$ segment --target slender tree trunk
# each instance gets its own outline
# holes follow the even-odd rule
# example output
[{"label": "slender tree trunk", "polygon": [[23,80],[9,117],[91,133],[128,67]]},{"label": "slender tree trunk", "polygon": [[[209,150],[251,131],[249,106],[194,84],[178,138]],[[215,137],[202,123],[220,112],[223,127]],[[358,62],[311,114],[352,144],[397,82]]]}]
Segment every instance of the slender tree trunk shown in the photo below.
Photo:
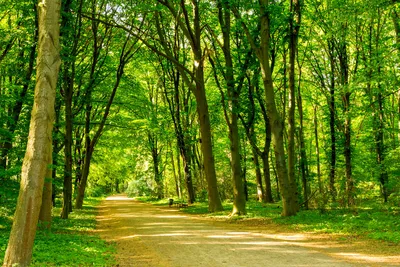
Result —
[{"label": "slender tree trunk", "polygon": [[82,176],[79,184],[78,187],[76,199],[75,208],[80,210],[83,206],[83,202],[87,183],[88,175],[89,177],[90,166],[93,150],[92,146],[87,146],[89,147],[86,147],[85,157],[82,172]]},{"label": "slender tree trunk", "polygon": [[[212,212],[224,210],[218,193],[217,180],[215,168],[215,161],[212,146],[211,129],[208,106],[206,95],[204,73],[204,61],[201,36],[202,28],[200,14],[200,5],[199,1],[191,1],[192,14],[189,14],[184,1],[180,7],[179,13],[169,1],[158,1],[169,9],[176,20],[180,22],[179,25],[187,40],[190,44],[194,62],[193,71],[193,75],[195,79],[195,85],[187,78],[185,71],[180,70],[187,86],[191,88],[195,96],[197,104],[197,112],[199,120],[201,137],[201,148],[204,159],[204,168],[207,184],[209,211]],[[181,14],[184,19],[181,18]]]},{"label": "slender tree trunk", "polygon": [[316,150],[316,154],[317,172],[317,176],[319,191],[321,197],[325,198],[324,195],[323,187],[321,177],[320,158],[319,146],[318,129],[317,110],[317,106],[314,106],[314,131]]},{"label": "slender tree trunk", "polygon": [[334,42],[330,40],[329,44],[330,52],[330,65],[331,69],[330,78],[330,86],[329,91],[330,95],[329,102],[329,111],[330,117],[329,115],[330,135],[331,142],[330,161],[330,169],[329,184],[329,188],[333,203],[336,199],[337,193],[335,185],[336,165],[336,131],[335,126],[336,114],[335,116],[336,111],[335,100],[335,71],[334,46]]},{"label": "slender tree trunk", "polygon": [[297,188],[295,174],[295,161],[296,157],[295,148],[295,114],[296,102],[295,75],[295,67],[297,48],[298,37],[298,33],[300,25],[300,6],[298,0],[290,0],[290,7],[291,13],[293,17],[289,21],[289,29],[290,33],[289,42],[289,103],[288,114],[288,148],[287,152],[288,156],[288,177],[290,185],[297,194]]},{"label": "slender tree trunk", "polygon": [[274,201],[272,195],[271,180],[270,167],[268,154],[262,155],[263,167],[263,171],[265,186],[266,187],[265,192],[265,202],[269,203],[273,203]]},{"label": "slender tree trunk", "polygon": [[309,209],[308,202],[308,166],[304,136],[304,127],[303,122],[304,118],[303,111],[302,97],[301,95],[300,82],[298,88],[297,101],[299,116],[299,126],[300,152],[300,167],[302,178],[304,206],[307,211]]},{"label": "slender tree trunk", "polygon": [[240,149],[240,138],[238,128],[237,114],[231,113],[231,122],[230,127],[229,136],[231,143],[230,148],[232,160],[231,161],[233,189],[234,200],[232,214],[242,215],[246,214],[246,201],[243,181],[241,171],[242,173],[241,165],[240,152],[239,147]]},{"label": "slender tree trunk", "polygon": [[64,147],[64,152],[65,156],[64,169],[63,195],[63,203],[62,210],[60,215],[62,219],[68,219],[69,212],[73,210],[71,205],[72,201],[72,168],[73,163],[72,152],[73,137],[72,122],[73,118],[72,111],[72,106],[73,82],[69,68],[69,64],[65,65],[64,72],[63,81],[65,108],[65,124]]},{"label": "slender tree trunk", "polygon": [[[171,145],[171,162],[172,168],[175,184],[175,192],[177,196],[180,200],[181,197],[180,182],[180,180],[178,176],[176,171],[175,164],[174,153]],[[179,155],[178,156],[179,158]]]},{"label": "slender tree trunk", "polygon": [[[152,149],[152,154],[154,173],[154,179],[156,183],[157,187],[156,189],[157,199],[163,199],[164,195],[163,181],[162,176],[159,170],[160,156],[157,146],[157,141],[154,141]],[[155,139],[154,137],[153,140]]]},{"label": "slender tree trunk", "polygon": [[21,187],[7,249],[5,255],[3,266],[9,267],[18,265],[22,267],[29,266],[32,255],[32,249],[37,226],[42,199],[44,181],[51,156],[52,132],[54,115],[55,93],[60,62],[59,53],[59,27],[60,5],[59,1],[44,0],[38,4],[39,22],[38,54],[36,83],[34,100],[26,154],[23,163],[21,177]]},{"label": "slender tree trunk", "polygon": [[254,148],[252,148],[253,160],[255,168],[256,175],[257,193],[257,200],[260,202],[266,202],[266,200],[263,186],[262,181],[261,171],[260,168],[259,157],[257,153]]},{"label": "slender tree trunk", "polygon": [[53,178],[52,177],[52,171],[51,164],[53,163],[52,156],[50,156],[49,162],[46,173],[42,197],[42,202],[39,217],[39,222],[40,228],[45,229],[50,229],[52,220],[52,183]]},{"label": "slender tree trunk", "polygon": [[347,204],[350,208],[355,205],[355,189],[354,182],[352,174],[352,166],[351,143],[351,125],[350,102],[351,93],[349,90],[349,71],[347,51],[347,46],[345,37],[346,35],[346,30],[344,25],[343,34],[343,39],[341,44],[339,44],[338,54],[339,58],[341,84],[343,88],[342,98],[344,110],[344,115],[345,119],[344,124],[344,149],[346,182]]},{"label": "slender tree trunk", "polygon": [[385,167],[384,163],[385,159],[385,154],[384,147],[385,149],[384,140],[384,133],[383,135],[384,126],[383,115],[384,117],[383,108],[383,99],[382,94],[383,93],[379,92],[377,97],[377,101],[378,107],[377,114],[373,117],[377,117],[375,120],[375,124],[377,125],[375,133],[376,151],[377,157],[377,161],[379,168],[379,178],[381,189],[382,194],[385,203],[387,203],[389,194],[388,193],[388,174]]},{"label": "slender tree trunk", "polygon": [[296,192],[291,183],[288,176],[288,169],[286,163],[286,156],[284,146],[284,138],[283,134],[284,130],[283,121],[277,109],[275,98],[275,95],[270,64],[270,34],[269,13],[268,9],[269,5],[269,0],[259,0],[260,8],[260,18],[260,45],[258,48],[249,30],[239,14],[237,9],[232,9],[236,17],[241,20],[246,35],[252,47],[255,51],[260,65],[262,78],[265,91],[265,96],[267,112],[270,122],[274,148],[277,171],[281,194],[283,210],[282,211],[282,216],[291,216],[296,214],[298,209],[298,202]]},{"label": "slender tree trunk", "polygon": [[204,168],[208,191],[209,209],[210,212],[214,212],[223,210],[222,204],[219,195],[217,186],[217,182],[214,157],[212,149],[211,129],[209,116],[208,105],[206,99],[204,84],[204,75],[202,67],[201,69],[197,74],[198,79],[203,81],[203,83],[199,82],[196,85],[197,88],[195,93],[197,105],[197,112],[199,116],[200,127],[201,137],[201,148],[204,158]]},{"label": "slender tree trunk", "polygon": [[195,202],[195,194],[193,186],[193,180],[191,168],[191,162],[190,157],[188,154],[190,150],[186,148],[185,147],[182,151],[181,149],[181,154],[183,161],[184,172],[186,188],[187,191],[188,203],[191,204]]},{"label": "slender tree trunk", "polygon": [[[225,7],[223,8],[221,1],[218,1],[219,21],[223,36],[223,43],[222,48],[225,61],[225,69],[224,76],[229,100],[228,100],[231,110],[228,110],[225,104],[223,89],[220,88],[223,100],[223,105],[225,117],[229,130],[230,149],[231,157],[232,182],[233,188],[233,209],[231,215],[242,215],[246,214],[246,200],[242,174],[240,150],[240,139],[238,125],[238,116],[237,111],[239,107],[239,92],[238,88],[235,88],[235,82],[233,68],[233,64],[231,52],[231,24],[230,11]],[[218,78],[214,64],[211,60],[213,66],[215,79],[219,85]]]}]

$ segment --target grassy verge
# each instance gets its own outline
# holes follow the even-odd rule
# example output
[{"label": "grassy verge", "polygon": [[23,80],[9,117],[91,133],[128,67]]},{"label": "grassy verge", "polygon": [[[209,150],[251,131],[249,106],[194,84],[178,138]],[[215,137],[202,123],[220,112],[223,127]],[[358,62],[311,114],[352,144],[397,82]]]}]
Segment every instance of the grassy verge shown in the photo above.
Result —
[{"label": "grassy verge", "polygon": [[[89,198],[85,200],[85,204],[82,210],[74,210],[67,221],[59,218],[60,208],[53,209],[53,220],[51,230],[44,231],[40,230],[36,235],[31,266],[111,266],[116,263],[113,255],[115,251],[114,247],[108,244],[90,231],[95,230],[96,222],[95,218],[96,214],[96,206],[100,203],[101,198]],[[12,222],[12,215],[14,211],[14,207],[3,207],[0,211],[0,265],[2,264]]]},{"label": "grassy verge", "polygon": [[[224,219],[232,222],[237,221],[244,222],[247,220],[254,224],[258,221],[253,219],[259,219],[259,224],[263,224],[272,223],[281,225],[290,230],[300,232],[309,232],[339,234],[346,238],[346,236],[353,236],[366,237],[371,239],[384,241],[399,245],[400,243],[400,208],[391,206],[360,207],[354,210],[342,209],[337,209],[327,210],[323,213],[318,210],[302,210],[296,216],[290,217],[280,217],[281,209],[278,204],[267,204],[251,201],[247,203],[247,216],[241,216],[229,217],[229,214],[232,209],[232,203],[228,202],[223,202],[224,211],[216,213],[208,213],[208,203],[195,203],[187,208],[181,209],[183,212],[193,214],[201,214],[208,217]],[[168,200],[162,200],[158,201],[150,198],[139,198],[139,200],[146,201],[158,205],[168,205]]]}]

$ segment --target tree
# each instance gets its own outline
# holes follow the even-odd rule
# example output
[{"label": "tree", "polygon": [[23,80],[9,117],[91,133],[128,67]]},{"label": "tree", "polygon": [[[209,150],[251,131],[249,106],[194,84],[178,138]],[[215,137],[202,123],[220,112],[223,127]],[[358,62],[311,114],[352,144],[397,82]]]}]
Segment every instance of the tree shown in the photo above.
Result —
[{"label": "tree", "polygon": [[39,24],[38,47],[37,76],[35,91],[34,105],[32,112],[27,149],[23,163],[21,185],[18,201],[13,224],[3,266],[29,266],[32,255],[32,249],[38,221],[39,213],[42,201],[43,186],[48,164],[51,158],[52,133],[54,114],[55,94],[60,63],[59,48],[59,31],[60,1],[56,0],[46,0],[38,3]]},{"label": "tree", "polygon": [[268,0],[260,0],[257,12],[258,14],[258,27],[260,27],[259,41],[258,45],[255,39],[252,35],[237,7],[233,7],[232,10],[236,18],[241,22],[247,38],[258,59],[260,66],[265,93],[265,97],[267,112],[270,122],[273,139],[278,178],[279,178],[283,209],[282,214],[284,216],[291,216],[297,214],[297,205],[296,188],[293,187],[293,183],[289,180],[288,171],[286,163],[286,155],[284,147],[284,130],[283,121],[277,109],[270,61],[270,12],[269,10],[270,4]]}]

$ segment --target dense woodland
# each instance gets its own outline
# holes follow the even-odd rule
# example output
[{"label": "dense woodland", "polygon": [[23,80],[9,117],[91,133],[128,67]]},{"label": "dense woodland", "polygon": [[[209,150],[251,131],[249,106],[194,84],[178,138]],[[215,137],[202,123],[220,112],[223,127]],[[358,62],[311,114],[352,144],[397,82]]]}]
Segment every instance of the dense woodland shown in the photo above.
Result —
[{"label": "dense woodland", "polygon": [[[126,191],[129,195],[181,199],[188,203],[208,201],[209,212],[221,211],[223,201],[233,201],[232,215],[245,215],[247,201],[279,202],[283,216],[293,216],[301,209],[326,209],[347,208],[352,210],[372,202],[398,206],[400,201],[400,64],[400,6],[397,0],[310,0],[243,1],[237,0],[106,0],[62,0],[59,22],[59,53],[61,61],[55,95],[52,141],[52,158],[48,157],[42,207],[51,211],[52,202],[62,205],[61,217],[66,220],[73,210],[82,208],[84,196]],[[40,19],[37,11],[45,4],[34,1],[8,1],[0,0],[0,189],[2,201],[10,201],[11,189],[21,181],[21,168],[28,141],[29,127],[39,70],[38,47]],[[51,217],[41,217],[41,221],[50,221]]]}]

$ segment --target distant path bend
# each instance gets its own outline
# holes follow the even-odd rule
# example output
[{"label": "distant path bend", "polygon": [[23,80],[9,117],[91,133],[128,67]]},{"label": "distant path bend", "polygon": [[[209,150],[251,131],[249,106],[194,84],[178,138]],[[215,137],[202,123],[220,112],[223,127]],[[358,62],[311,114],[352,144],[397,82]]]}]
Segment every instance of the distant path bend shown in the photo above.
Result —
[{"label": "distant path bend", "polygon": [[[338,259],[329,256],[310,248],[305,247],[298,236],[287,236],[279,238],[271,238],[271,234],[260,233],[242,226],[216,224],[211,221],[203,220],[180,212],[175,209],[164,207],[158,207],[130,199],[123,195],[118,195],[107,198],[99,208],[97,232],[107,241],[116,243],[118,266],[159,267],[203,267],[207,266],[228,267],[254,267],[258,266],[283,267],[295,266],[314,267],[337,267],[360,266]],[[364,266],[372,266],[368,264]]]}]

